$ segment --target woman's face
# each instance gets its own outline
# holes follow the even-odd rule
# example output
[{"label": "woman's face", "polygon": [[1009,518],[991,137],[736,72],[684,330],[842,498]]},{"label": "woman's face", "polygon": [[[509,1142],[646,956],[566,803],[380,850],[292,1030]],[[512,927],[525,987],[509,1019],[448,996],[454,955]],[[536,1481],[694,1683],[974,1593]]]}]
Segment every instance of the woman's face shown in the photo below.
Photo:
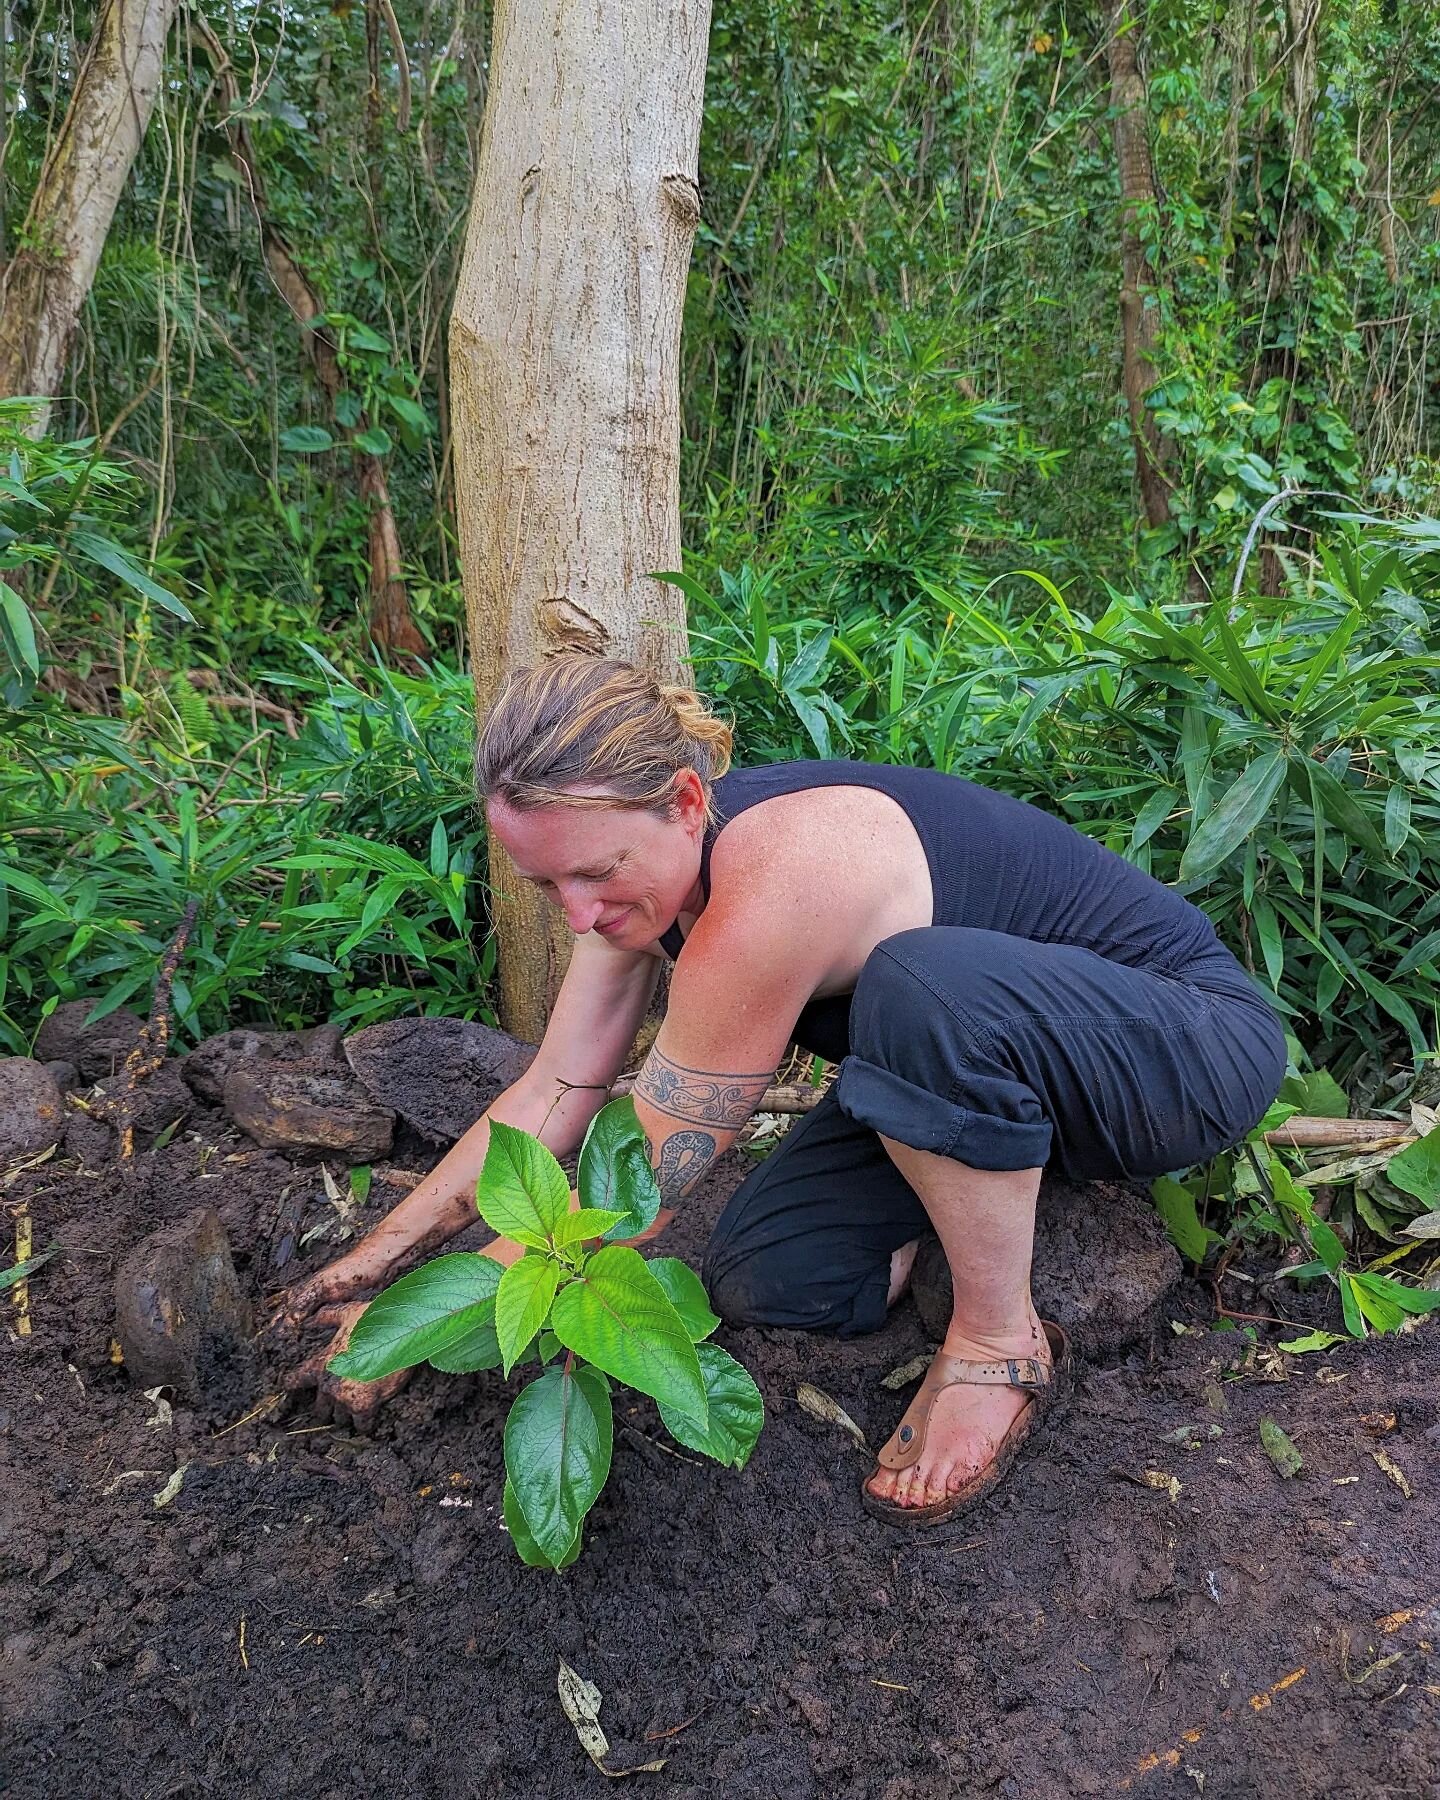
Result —
[{"label": "woman's face", "polygon": [[639,949],[654,943],[682,911],[695,911],[700,903],[699,870],[705,819],[704,791],[698,777],[689,771],[677,790],[673,817],[663,818],[641,808],[579,808],[560,805],[519,812],[498,799],[487,804],[489,826],[523,878],[533,882],[562,913],[576,936],[593,930],[616,948]]}]

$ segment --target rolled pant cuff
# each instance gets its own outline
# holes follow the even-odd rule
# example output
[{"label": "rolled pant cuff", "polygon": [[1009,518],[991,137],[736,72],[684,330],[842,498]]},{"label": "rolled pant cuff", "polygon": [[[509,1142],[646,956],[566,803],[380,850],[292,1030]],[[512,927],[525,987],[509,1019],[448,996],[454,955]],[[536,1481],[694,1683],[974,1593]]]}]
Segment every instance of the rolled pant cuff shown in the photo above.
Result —
[{"label": "rolled pant cuff", "polygon": [[975,1168],[998,1172],[1043,1167],[1049,1157],[1053,1133],[1049,1121],[1019,1121],[969,1109],[918,1086],[883,1067],[852,1055],[842,1062],[836,1091],[840,1107],[851,1119],[912,1148],[944,1156]]}]

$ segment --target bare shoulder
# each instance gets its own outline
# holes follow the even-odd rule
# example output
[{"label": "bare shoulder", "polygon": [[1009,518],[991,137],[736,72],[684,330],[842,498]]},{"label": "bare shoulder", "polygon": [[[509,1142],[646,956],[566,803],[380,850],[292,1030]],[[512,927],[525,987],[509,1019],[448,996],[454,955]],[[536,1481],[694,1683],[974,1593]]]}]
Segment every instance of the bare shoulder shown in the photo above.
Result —
[{"label": "bare shoulder", "polygon": [[891,797],[875,789],[838,786],[809,789],[776,797],[742,813],[717,837],[711,863],[713,895],[746,911],[782,900],[811,902],[815,911],[832,920],[869,916],[877,901],[891,901],[899,887],[922,889],[928,906],[929,875],[924,849],[907,814]]}]

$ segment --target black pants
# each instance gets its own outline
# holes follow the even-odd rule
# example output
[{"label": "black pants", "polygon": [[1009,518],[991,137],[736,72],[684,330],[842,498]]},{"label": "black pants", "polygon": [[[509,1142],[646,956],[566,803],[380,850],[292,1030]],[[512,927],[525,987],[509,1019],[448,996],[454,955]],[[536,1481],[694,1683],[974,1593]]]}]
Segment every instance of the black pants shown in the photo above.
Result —
[{"label": "black pants", "polygon": [[1199,1164],[1241,1138],[1262,1117],[1283,1079],[1287,1051],[1278,1018],[1223,947],[1172,970],[1123,966],[1088,950],[961,928],[933,927],[899,934],[878,945],[861,972],[850,1011],[850,1051],[830,1092],[744,1181],[721,1216],[706,1252],[704,1274],[715,1307],[730,1322],[839,1330],[844,1336],[874,1330],[884,1322],[891,1254],[929,1226],[920,1201],[890,1160],[876,1134],[989,1171],[1050,1166],[1072,1180],[1147,1177]]}]

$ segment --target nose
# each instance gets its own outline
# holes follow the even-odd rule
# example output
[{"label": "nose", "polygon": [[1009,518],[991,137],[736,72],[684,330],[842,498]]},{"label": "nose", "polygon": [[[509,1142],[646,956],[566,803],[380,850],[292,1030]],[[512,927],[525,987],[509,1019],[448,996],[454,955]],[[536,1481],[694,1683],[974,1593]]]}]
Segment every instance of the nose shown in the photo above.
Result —
[{"label": "nose", "polygon": [[578,898],[565,901],[564,912],[568,926],[575,935],[583,935],[592,929],[596,922],[604,913],[604,902],[594,898]]}]

